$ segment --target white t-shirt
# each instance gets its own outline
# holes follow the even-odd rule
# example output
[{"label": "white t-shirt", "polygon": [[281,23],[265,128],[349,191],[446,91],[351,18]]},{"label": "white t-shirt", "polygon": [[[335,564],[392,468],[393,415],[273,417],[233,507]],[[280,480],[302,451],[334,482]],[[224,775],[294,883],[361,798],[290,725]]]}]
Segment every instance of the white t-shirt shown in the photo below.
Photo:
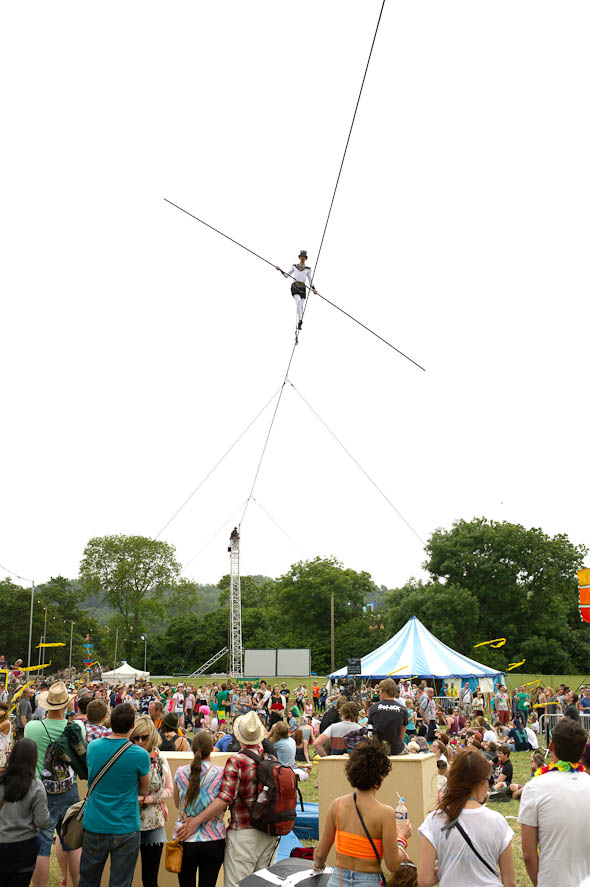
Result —
[{"label": "white t-shirt", "polygon": [[491,729],[484,731],[482,739],[483,742],[490,742],[498,743],[498,737],[496,733]]},{"label": "white t-shirt", "polygon": [[538,828],[539,862],[538,887],[568,887],[579,884],[590,875],[590,854],[588,850],[590,839],[590,775],[585,773],[552,771],[533,779],[524,786],[521,798],[518,823]]},{"label": "white t-shirt", "polygon": [[528,739],[532,749],[534,750],[538,749],[538,739],[533,729],[527,726],[525,728],[527,735]]},{"label": "white t-shirt", "polygon": [[177,714],[180,714],[184,712],[185,697],[183,693],[178,692],[173,695],[174,705],[174,709]]},{"label": "white t-shirt", "polygon": [[[435,810],[427,816],[419,831],[434,847],[438,860],[439,887],[501,887],[502,882],[499,876],[494,876],[477,857],[456,828],[451,829],[449,833],[440,831],[447,822],[446,815]],[[492,868],[497,868],[498,859],[510,843],[514,833],[501,814],[483,806],[475,809],[465,809],[460,813],[459,822],[480,854]]]}]

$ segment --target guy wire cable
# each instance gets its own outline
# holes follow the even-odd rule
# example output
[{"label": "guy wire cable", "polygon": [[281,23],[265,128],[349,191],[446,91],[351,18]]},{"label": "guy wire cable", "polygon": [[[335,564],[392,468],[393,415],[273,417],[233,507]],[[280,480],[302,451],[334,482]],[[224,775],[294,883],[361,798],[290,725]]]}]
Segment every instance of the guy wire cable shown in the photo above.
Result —
[{"label": "guy wire cable", "polygon": [[256,415],[249,423],[216,463],[202,479],[197,486],[163,526],[154,538],[158,539],[164,531],[178,515],[203,485],[219,466],[267,408],[280,391],[277,389],[270,398]]},{"label": "guy wire cable", "polygon": [[28,582],[32,584],[34,580],[24,577],[18,574],[1,564],[0,563],[0,568],[10,574],[16,578],[20,579],[22,581]]},{"label": "guy wire cable", "polygon": [[258,500],[253,497],[252,496],[252,500],[265,515],[290,542],[294,547],[296,547],[303,556],[306,557],[306,554],[299,544],[283,529],[273,517],[262,505]]},{"label": "guy wire cable", "polygon": [[[365,69],[362,80],[353,115],[341,162],[322,236],[314,268],[311,278],[312,285],[317,268],[333,206],[347,152],[353,129],[364,86],[368,71],[385,4],[386,0],[383,0],[379,14]],[[307,308],[307,303],[304,307],[303,317]]]},{"label": "guy wire cable", "polygon": [[335,440],[390,506],[394,511],[421,543],[424,547],[426,544],[414,528],[378,485],[332,430],[306,399],[293,384],[289,379],[289,384],[314,415]]}]

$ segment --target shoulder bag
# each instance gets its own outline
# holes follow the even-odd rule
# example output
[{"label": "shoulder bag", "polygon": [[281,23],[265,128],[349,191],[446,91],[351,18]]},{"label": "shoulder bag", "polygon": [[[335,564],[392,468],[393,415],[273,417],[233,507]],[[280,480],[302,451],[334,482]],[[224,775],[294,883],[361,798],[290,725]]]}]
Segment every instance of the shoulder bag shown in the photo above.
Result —
[{"label": "shoulder bag", "polygon": [[82,847],[83,839],[83,816],[86,803],[92,792],[100,780],[128,748],[133,747],[133,743],[128,740],[115,753],[105,764],[93,780],[88,789],[87,794],[85,799],[70,806],[66,812],[62,822],[61,831],[63,840],[70,848],[75,850]]},{"label": "shoulder bag", "polygon": [[357,813],[364,831],[371,845],[379,866],[380,887],[386,887],[387,881],[381,866],[381,859],[373,840],[365,824],[357,804],[356,797],[356,791],[353,794],[353,799]]},{"label": "shoulder bag", "polygon": [[458,821],[456,821],[455,826],[466,842],[473,852],[482,863],[494,876],[498,877],[498,873],[481,855],[477,850],[469,837]]}]

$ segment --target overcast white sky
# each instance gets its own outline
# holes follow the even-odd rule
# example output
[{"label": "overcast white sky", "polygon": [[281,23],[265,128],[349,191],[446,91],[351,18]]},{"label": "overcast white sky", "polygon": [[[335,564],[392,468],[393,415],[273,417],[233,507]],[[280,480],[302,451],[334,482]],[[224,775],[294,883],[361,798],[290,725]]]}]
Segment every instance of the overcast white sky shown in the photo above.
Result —
[{"label": "overcast white sky", "polygon": [[[133,2],[4,4],[0,30],[2,141],[2,263],[0,563],[40,583],[57,574],[74,577],[89,537],[115,533],[154,535],[281,384],[291,350],[295,313],[288,283],[276,271],[168,205],[165,196],[285,268],[306,248],[314,264],[381,0],[290,0],[155,3]],[[477,516],[515,521],[588,544],[588,283],[590,118],[588,112],[590,5],[584,2],[387,2],[315,281],[319,290],[427,367],[423,373],[319,299],[312,298],[289,377],[425,541],[436,527]],[[302,556],[333,555],[391,588],[420,573],[422,546],[289,387],[285,392],[242,530],[242,572],[278,576]],[[228,570],[227,537],[248,495],[271,416],[270,408],[163,534],[186,565],[222,526],[222,532],[185,570],[199,582],[216,581]]]}]

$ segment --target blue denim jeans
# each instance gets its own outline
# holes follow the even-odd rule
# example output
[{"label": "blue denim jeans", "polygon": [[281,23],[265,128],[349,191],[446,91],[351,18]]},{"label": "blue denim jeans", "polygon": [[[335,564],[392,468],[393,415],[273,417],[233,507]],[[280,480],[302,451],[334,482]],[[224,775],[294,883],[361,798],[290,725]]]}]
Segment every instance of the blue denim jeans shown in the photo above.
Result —
[{"label": "blue denim jeans", "polygon": [[[61,841],[61,826],[63,818],[68,808],[75,803],[79,801],[79,797],[77,785],[75,783],[68,791],[62,794],[54,795],[46,794],[51,823],[49,828],[41,830],[39,834],[40,841],[39,856],[50,856],[54,833],[56,829]],[[62,842],[63,849],[69,851],[72,849]]]},{"label": "blue denim jeans", "polygon": [[108,856],[110,855],[110,887],[130,887],[138,857],[140,842],[140,832],[136,831],[128,834],[112,835],[92,833],[85,830],[84,834],[80,867],[80,876],[79,887],[99,887],[102,875]]},{"label": "blue denim jeans", "polygon": [[358,887],[379,887],[380,883],[380,875],[377,873],[368,873],[342,869],[337,866],[335,866],[328,882],[328,887]]}]

